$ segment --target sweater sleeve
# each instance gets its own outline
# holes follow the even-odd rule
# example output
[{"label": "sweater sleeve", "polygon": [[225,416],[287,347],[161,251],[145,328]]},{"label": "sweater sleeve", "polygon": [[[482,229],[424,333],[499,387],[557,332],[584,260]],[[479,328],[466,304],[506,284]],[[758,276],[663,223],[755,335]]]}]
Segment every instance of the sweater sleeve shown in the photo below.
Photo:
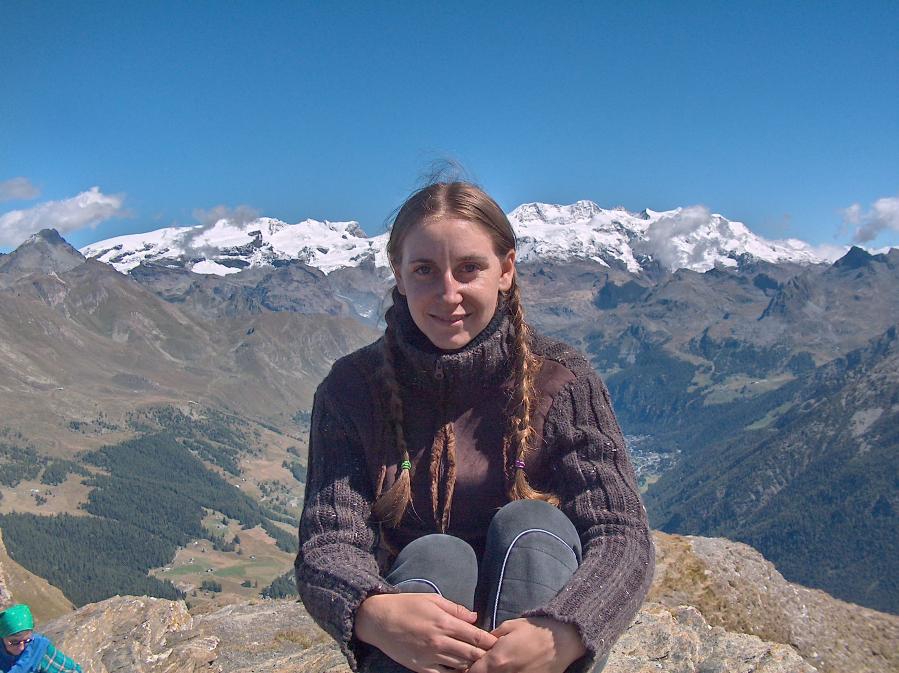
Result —
[{"label": "sweater sleeve", "polygon": [[41,673],[82,673],[82,667],[59,650],[51,643],[48,646],[37,670]]},{"label": "sweater sleeve", "polygon": [[305,502],[299,529],[299,550],[295,565],[298,590],[305,607],[318,624],[336,640],[353,670],[358,670],[359,657],[367,646],[355,637],[353,631],[356,610],[369,595],[380,593],[394,593],[395,589],[381,577],[374,553],[377,531],[369,519],[373,495],[360,442],[346,415],[341,413],[335,400],[327,394],[327,379],[316,393],[312,417]]},{"label": "sweater sleeve", "polygon": [[578,529],[582,542],[583,556],[581,565],[563,590],[546,605],[529,612],[524,616],[546,616],[577,627],[590,654],[574,664],[572,670],[586,669],[591,659],[602,659],[634,618],[649,588],[654,568],[654,553],[645,509],[639,497],[635,474],[605,386],[585,361],[573,367],[574,378],[556,395],[544,426],[544,442],[554,464],[562,509]]}]

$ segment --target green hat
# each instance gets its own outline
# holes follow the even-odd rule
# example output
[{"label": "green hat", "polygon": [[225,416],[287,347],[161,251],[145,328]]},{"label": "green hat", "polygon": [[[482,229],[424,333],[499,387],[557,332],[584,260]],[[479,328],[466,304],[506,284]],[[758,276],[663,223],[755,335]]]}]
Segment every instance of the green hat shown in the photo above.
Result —
[{"label": "green hat", "polygon": [[34,623],[30,608],[24,604],[18,604],[12,606],[0,613],[0,637],[6,637],[19,632],[33,629]]}]

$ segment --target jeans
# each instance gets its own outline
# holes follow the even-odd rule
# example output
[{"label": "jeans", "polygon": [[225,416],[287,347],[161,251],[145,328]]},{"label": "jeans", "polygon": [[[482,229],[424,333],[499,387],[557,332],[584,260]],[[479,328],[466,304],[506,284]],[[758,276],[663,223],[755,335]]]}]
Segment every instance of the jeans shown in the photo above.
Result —
[{"label": "jeans", "polygon": [[[399,553],[386,579],[403,593],[436,593],[481,615],[479,626],[489,631],[529,610],[545,604],[563,588],[581,562],[581,543],[575,527],[562,511],[540,500],[516,500],[501,508],[493,518],[488,530],[484,556],[479,568],[475,552],[467,542],[449,535],[431,534],[414,540]],[[409,670],[393,661],[377,649],[362,662],[361,670],[367,673],[404,673]],[[592,670],[599,673],[605,662]]]}]

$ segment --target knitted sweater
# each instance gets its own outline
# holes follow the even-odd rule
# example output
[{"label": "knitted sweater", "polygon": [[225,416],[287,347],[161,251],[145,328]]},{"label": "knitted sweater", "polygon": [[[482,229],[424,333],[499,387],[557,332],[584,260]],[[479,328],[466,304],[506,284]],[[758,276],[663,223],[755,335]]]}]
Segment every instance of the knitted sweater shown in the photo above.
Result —
[{"label": "knitted sweater", "polygon": [[[316,392],[311,429],[305,503],[300,525],[300,548],[295,564],[299,594],[313,618],[337,640],[354,671],[368,647],[353,636],[355,610],[371,594],[397,592],[382,578],[394,552],[418,536],[441,531],[462,537],[480,553],[489,519],[506,501],[501,444],[509,386],[512,327],[502,310],[477,338],[460,351],[444,352],[434,348],[414,324],[401,297],[386,317],[398,336],[395,366],[403,401],[404,432],[413,466],[413,501],[397,529],[382,529],[369,515],[379,480],[385,490],[394,482],[400,460],[389,426],[388,399],[382,377],[384,338],[338,361]],[[560,342],[533,334],[530,346],[542,365],[537,381],[537,401],[531,423],[538,439],[525,467],[531,484],[559,495],[561,508],[576,526],[583,545],[583,564],[556,598],[523,616],[543,616],[576,626],[589,652],[571,670],[585,670],[594,658],[603,658],[637,612],[651,581],[654,555],[644,507],[639,498],[634,472],[605,386],[582,355]],[[440,489],[431,494],[428,465],[440,442],[434,439],[447,426],[455,432],[454,487],[446,488],[447,465],[440,465]]]}]

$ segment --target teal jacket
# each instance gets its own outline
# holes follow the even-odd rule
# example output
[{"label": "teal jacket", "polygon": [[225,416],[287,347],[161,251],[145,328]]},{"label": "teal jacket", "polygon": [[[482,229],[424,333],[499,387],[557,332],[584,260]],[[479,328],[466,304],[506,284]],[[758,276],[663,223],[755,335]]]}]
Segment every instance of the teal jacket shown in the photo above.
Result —
[{"label": "teal jacket", "polygon": [[13,657],[6,652],[4,647],[0,644],[0,670],[4,673],[84,673],[79,665],[56,648],[45,636],[35,633],[32,641],[19,656]]}]

